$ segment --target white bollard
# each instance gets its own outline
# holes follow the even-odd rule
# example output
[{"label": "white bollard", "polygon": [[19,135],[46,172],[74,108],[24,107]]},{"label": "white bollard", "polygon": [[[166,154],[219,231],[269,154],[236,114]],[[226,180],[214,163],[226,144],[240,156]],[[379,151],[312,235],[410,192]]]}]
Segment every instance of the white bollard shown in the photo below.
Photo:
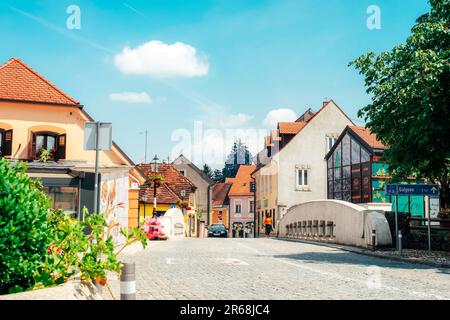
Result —
[{"label": "white bollard", "polygon": [[122,271],[120,277],[120,299],[123,300],[136,300],[136,296],[135,273],[135,264],[134,262],[132,263],[125,263],[123,264]]}]

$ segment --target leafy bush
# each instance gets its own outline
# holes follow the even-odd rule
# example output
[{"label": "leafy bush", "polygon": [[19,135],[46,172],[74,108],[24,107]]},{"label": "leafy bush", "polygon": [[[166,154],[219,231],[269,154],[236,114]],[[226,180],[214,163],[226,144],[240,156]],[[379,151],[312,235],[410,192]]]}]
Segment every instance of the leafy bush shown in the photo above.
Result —
[{"label": "leafy bush", "polygon": [[49,235],[50,231],[48,223],[49,204],[48,199],[43,192],[39,182],[31,180],[25,172],[26,168],[24,164],[10,164],[6,159],[0,159],[0,294],[21,291],[33,285],[33,275],[41,262],[45,260],[47,247],[49,243]]},{"label": "leafy bush", "polygon": [[35,274],[36,288],[50,286],[62,283],[72,276],[79,272],[81,279],[85,281],[95,281],[104,286],[107,282],[106,271],[111,271],[119,273],[121,268],[121,262],[117,259],[117,255],[128,245],[136,241],[140,241],[145,248],[147,241],[143,232],[137,228],[129,230],[122,228],[121,233],[125,238],[125,243],[116,253],[112,236],[108,236],[109,232],[106,220],[107,214],[96,214],[88,215],[87,209],[83,211],[84,218],[82,222],[72,218],[63,212],[55,210],[51,213],[49,218],[51,229],[51,243],[47,251],[47,256],[45,262],[41,263],[40,267]]},{"label": "leafy bush", "polygon": [[438,214],[438,218],[445,219],[450,219],[450,209],[445,209],[441,211]]}]

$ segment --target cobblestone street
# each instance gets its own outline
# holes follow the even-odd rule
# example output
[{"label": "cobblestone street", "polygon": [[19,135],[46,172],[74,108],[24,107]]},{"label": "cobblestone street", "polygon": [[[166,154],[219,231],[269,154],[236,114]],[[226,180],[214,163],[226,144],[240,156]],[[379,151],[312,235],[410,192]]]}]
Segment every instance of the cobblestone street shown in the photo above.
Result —
[{"label": "cobblestone street", "polygon": [[289,242],[272,239],[200,239],[193,238],[153,243],[146,250],[127,255],[125,259],[136,263],[136,283],[138,299],[282,299],[450,299],[450,269],[441,269],[365,256],[337,249],[309,244]]}]

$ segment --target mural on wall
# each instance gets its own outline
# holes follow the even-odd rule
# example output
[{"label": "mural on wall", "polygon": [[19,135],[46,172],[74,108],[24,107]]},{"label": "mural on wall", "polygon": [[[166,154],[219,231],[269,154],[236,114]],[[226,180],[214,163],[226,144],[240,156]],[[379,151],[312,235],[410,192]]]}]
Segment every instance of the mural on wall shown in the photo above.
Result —
[{"label": "mural on wall", "polygon": [[129,182],[128,177],[128,173],[119,173],[117,174],[107,173],[101,175],[101,187],[100,208],[101,212],[105,212],[107,216],[107,221],[111,236],[120,241],[120,227],[127,227],[128,221],[128,186]]}]

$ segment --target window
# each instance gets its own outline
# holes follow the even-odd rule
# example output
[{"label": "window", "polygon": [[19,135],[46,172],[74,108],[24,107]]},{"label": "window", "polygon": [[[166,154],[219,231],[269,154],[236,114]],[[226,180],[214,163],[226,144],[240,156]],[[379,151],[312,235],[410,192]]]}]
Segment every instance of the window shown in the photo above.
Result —
[{"label": "window", "polygon": [[254,202],[255,201],[251,200],[249,202],[249,213],[254,213]]},{"label": "window", "polygon": [[308,174],[308,170],[306,169],[297,169],[297,187],[307,187],[308,185],[308,178],[309,180]]},{"label": "window", "polygon": [[32,134],[32,145],[30,158],[34,159],[38,159],[43,150],[48,150],[52,155],[54,160],[65,159],[66,155],[66,135],[64,134],[59,135],[59,134],[51,132],[37,132]]},{"label": "window", "polygon": [[255,182],[251,182],[250,185],[250,192],[255,192]]},{"label": "window", "polygon": [[78,207],[78,189],[73,187],[57,187],[52,186],[48,187],[44,187],[44,191],[48,196],[50,200],[51,206],[54,209],[58,209],[63,211],[68,214],[72,217],[77,217]]},{"label": "window", "polygon": [[179,171],[181,174],[182,175],[185,177],[186,177],[186,171],[184,170],[179,170]]},{"label": "window", "polygon": [[337,140],[337,138],[333,137],[326,137],[326,153],[328,153],[332,148],[336,142]]},{"label": "window", "polygon": [[242,205],[240,201],[238,202],[237,200],[235,203],[235,213],[241,213],[242,211]]},{"label": "window", "polygon": [[0,157],[6,156],[10,156],[12,153],[12,130],[6,130],[0,129]]}]

